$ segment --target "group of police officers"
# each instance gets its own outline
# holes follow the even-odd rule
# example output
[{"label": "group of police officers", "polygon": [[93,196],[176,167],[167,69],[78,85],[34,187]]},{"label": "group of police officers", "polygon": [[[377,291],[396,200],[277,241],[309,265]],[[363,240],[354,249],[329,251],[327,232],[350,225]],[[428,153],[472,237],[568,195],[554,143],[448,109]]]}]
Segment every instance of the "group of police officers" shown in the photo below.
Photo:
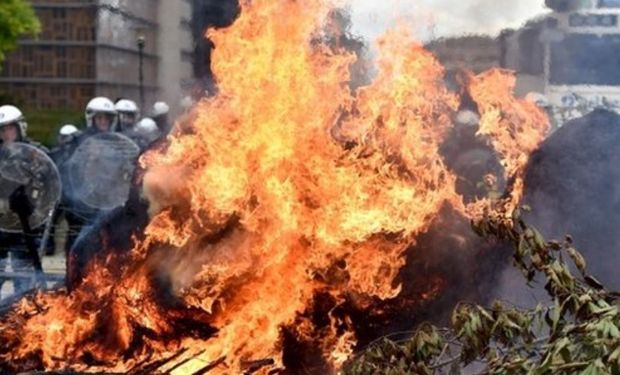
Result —
[{"label": "group of police officers", "polygon": [[[164,101],[155,103],[150,117],[141,118],[139,109],[135,102],[127,99],[119,99],[115,102],[105,97],[96,97],[89,101],[85,109],[86,128],[82,131],[72,124],[63,125],[58,132],[57,145],[50,151],[28,138],[26,118],[20,109],[12,105],[0,105],[0,185],[4,184],[5,188],[0,187],[0,291],[7,280],[12,279],[14,292],[19,293],[31,288],[36,278],[23,276],[41,272],[40,254],[44,252],[48,255],[55,253],[54,229],[63,216],[69,227],[65,242],[65,251],[68,258],[76,240],[103,210],[110,209],[127,199],[128,183],[126,190],[118,190],[119,179],[130,180],[139,153],[169,133],[168,106]],[[48,207],[53,206],[45,220],[32,218],[40,207]],[[106,158],[105,152],[111,153],[107,159],[114,158],[120,154],[125,158],[107,165],[99,162]],[[20,225],[11,227],[10,217]],[[55,197],[54,192],[44,191],[57,189],[59,194]],[[101,181],[108,181],[110,186],[105,186]],[[56,185],[50,180],[59,179]]]}]

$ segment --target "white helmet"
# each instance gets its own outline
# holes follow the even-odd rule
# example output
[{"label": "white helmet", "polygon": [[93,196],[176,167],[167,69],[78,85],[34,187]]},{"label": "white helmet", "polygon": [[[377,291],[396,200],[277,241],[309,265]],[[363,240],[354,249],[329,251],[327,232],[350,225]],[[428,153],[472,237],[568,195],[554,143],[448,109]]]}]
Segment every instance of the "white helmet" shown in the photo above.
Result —
[{"label": "white helmet", "polygon": [[155,117],[168,114],[170,109],[167,103],[163,102],[156,102],[153,106],[153,111],[152,116]]},{"label": "white helmet", "polygon": [[138,130],[144,130],[151,131],[158,130],[158,128],[154,120],[150,118],[146,117],[142,119],[141,119],[136,126],[137,131]]},{"label": "white helmet", "polygon": [[10,105],[5,105],[0,107],[0,128],[10,125],[14,124],[18,125],[21,138],[25,138],[28,125],[24,117],[22,112],[17,107]]},{"label": "white helmet", "polygon": [[139,121],[135,128],[135,132],[141,137],[150,142],[154,141],[156,139],[160,136],[160,131],[156,123],[153,119],[149,118],[144,118]]},{"label": "white helmet", "polygon": [[71,124],[67,124],[65,125],[64,125],[60,128],[59,133],[60,136],[69,136],[73,135],[79,131],[76,126],[75,126]]},{"label": "white helmet", "polygon": [[137,105],[134,101],[126,99],[121,99],[115,104],[115,108],[117,112],[132,113],[136,115],[137,117],[139,110],[139,109]]},{"label": "white helmet", "polygon": [[115,108],[118,113],[118,122],[120,126],[120,130],[124,131],[134,126],[139,117],[139,108],[135,102],[127,99],[121,99],[115,104]]},{"label": "white helmet", "polygon": [[466,126],[470,127],[474,127],[478,125],[480,121],[480,117],[474,112],[470,110],[460,110],[456,115],[455,120],[457,124]]},{"label": "white helmet", "polygon": [[79,136],[80,133],[77,127],[71,124],[66,124],[61,127],[58,133],[57,140],[59,145],[67,144]]},{"label": "white helmet", "polygon": [[191,96],[186,96],[181,99],[179,105],[180,103],[181,109],[182,107],[185,111],[194,105],[194,101]]},{"label": "white helmet", "polygon": [[113,120],[110,125],[110,129],[114,129],[116,125],[117,119],[117,113],[113,102],[109,99],[105,97],[97,97],[90,100],[86,107],[85,115],[87,127],[92,127],[93,123],[92,120],[96,114],[101,113],[108,114],[113,116]]},{"label": "white helmet", "polygon": [[550,103],[547,97],[544,95],[540,93],[536,92],[530,92],[525,96],[525,100],[535,104],[541,108],[545,108],[550,107]]}]

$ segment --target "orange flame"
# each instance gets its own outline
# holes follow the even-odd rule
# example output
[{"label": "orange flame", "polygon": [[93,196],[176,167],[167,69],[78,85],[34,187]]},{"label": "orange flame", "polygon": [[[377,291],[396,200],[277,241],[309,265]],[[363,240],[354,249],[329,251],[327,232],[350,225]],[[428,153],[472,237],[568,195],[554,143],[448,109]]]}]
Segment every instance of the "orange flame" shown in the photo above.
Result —
[{"label": "orange flame", "polygon": [[[115,257],[95,264],[81,286],[71,294],[41,294],[21,302],[1,325],[10,352],[0,354],[5,361],[20,363],[37,356],[45,369],[107,370],[125,371],[144,361],[160,359],[184,349],[184,354],[160,368],[180,374],[192,374],[213,363],[212,373],[235,373],[252,361],[272,359],[271,367],[283,367],[282,329],[299,323],[296,333],[310,335],[314,328],[308,320],[297,319],[309,309],[316,293],[328,293],[338,304],[357,294],[362,309],[370,298],[385,300],[399,297],[400,287],[394,280],[405,263],[404,250],[427,228],[445,204],[464,206],[455,191],[455,178],[445,166],[439,150],[460,99],[443,84],[443,67],[403,28],[391,31],[379,40],[378,72],[371,84],[353,92],[348,88],[349,68],[356,56],[322,42],[327,32],[323,23],[333,5],[327,1],[256,0],[242,4],[242,14],[231,28],[208,32],[216,46],[213,70],[220,79],[218,96],[202,100],[194,109],[192,126],[178,125],[165,152],[153,151],[141,160],[147,169],[143,187],[151,202],[153,217],[143,239],[115,270]],[[480,133],[491,137],[510,174],[517,173],[544,134],[537,130],[546,120],[539,111],[511,97],[511,76],[495,72],[473,78],[471,92],[480,106],[482,118]],[[348,322],[330,315],[328,328],[322,331],[323,358],[336,371],[353,351],[357,339]],[[169,281],[174,307],[160,303],[153,282],[152,273],[162,273]],[[179,332],[174,318],[189,316],[216,334]]]},{"label": "orange flame", "polygon": [[546,114],[533,103],[524,99],[515,98],[512,93],[516,85],[516,76],[511,72],[503,70],[495,69],[475,76],[471,76],[468,89],[473,99],[478,105],[481,117],[478,134],[489,138],[494,148],[501,158],[505,171],[506,176],[513,179],[509,198],[504,209],[506,213],[510,214],[522,197],[524,186],[522,176],[531,153],[536,150],[550,129],[550,122]]}]

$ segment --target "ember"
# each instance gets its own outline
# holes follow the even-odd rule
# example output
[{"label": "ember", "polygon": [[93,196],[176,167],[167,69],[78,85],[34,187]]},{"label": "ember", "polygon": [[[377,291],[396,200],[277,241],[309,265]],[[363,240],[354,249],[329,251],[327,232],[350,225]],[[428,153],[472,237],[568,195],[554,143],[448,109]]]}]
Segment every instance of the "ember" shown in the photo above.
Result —
[{"label": "ember", "polygon": [[313,363],[308,373],[335,372],[352,355],[361,336],[352,315],[380,315],[386,306],[423,305],[450,286],[436,275],[416,278],[415,292],[402,299],[404,285],[398,277],[406,263],[408,250],[447,206],[471,219],[488,209],[513,207],[520,195],[520,174],[530,152],[541,141],[548,125],[545,117],[533,104],[511,97],[515,79],[509,72],[495,71],[471,78],[470,90],[482,113],[480,134],[489,138],[513,181],[511,197],[499,204],[486,199],[466,206],[455,190],[455,176],[445,165],[439,150],[451,127],[460,98],[443,85],[443,67],[404,29],[393,29],[379,40],[378,74],[371,83],[352,92],[348,84],[353,55],[326,43],[328,30],[323,23],[332,8],[330,1],[255,0],[242,6],[241,15],[231,28],[208,32],[216,45],[212,70],[219,79],[219,94],[196,105],[191,124],[178,124],[165,151],[154,151],[143,157],[145,192],[150,201],[152,217],[144,236],[128,255],[110,255],[91,264],[84,280],[74,291],[39,294],[23,299],[1,321],[0,357],[7,371],[28,370],[189,374],[290,371],[294,361]]}]

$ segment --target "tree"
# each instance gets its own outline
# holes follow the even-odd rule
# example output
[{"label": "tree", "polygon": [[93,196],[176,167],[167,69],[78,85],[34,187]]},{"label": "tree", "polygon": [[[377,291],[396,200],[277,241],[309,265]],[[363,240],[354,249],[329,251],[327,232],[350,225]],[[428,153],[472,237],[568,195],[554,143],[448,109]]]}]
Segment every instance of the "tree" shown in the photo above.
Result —
[{"label": "tree", "polygon": [[[585,260],[573,246],[570,235],[562,242],[544,240],[538,231],[524,223],[517,209],[510,220],[498,215],[487,217],[473,227],[484,238],[492,237],[511,242],[514,246],[514,263],[523,273],[529,283],[539,274],[546,280],[545,288],[552,300],[550,305],[528,310],[507,307],[497,301],[491,308],[462,303],[453,311],[451,328],[440,329],[428,324],[421,326],[406,340],[396,341],[385,338],[370,346],[351,361],[342,372],[346,375],[377,374],[459,374],[463,368],[469,366],[467,373],[514,375],[519,374],[537,375],[556,374],[611,375],[620,374],[620,326],[619,295],[606,290],[597,280],[587,274]],[[574,275],[567,263],[569,258],[579,274]]]},{"label": "tree", "polygon": [[35,35],[39,33],[41,29],[40,23],[30,3],[24,0],[2,0],[0,3],[0,63],[2,63],[6,57],[6,53],[12,50],[16,47],[18,38],[23,35]]}]

